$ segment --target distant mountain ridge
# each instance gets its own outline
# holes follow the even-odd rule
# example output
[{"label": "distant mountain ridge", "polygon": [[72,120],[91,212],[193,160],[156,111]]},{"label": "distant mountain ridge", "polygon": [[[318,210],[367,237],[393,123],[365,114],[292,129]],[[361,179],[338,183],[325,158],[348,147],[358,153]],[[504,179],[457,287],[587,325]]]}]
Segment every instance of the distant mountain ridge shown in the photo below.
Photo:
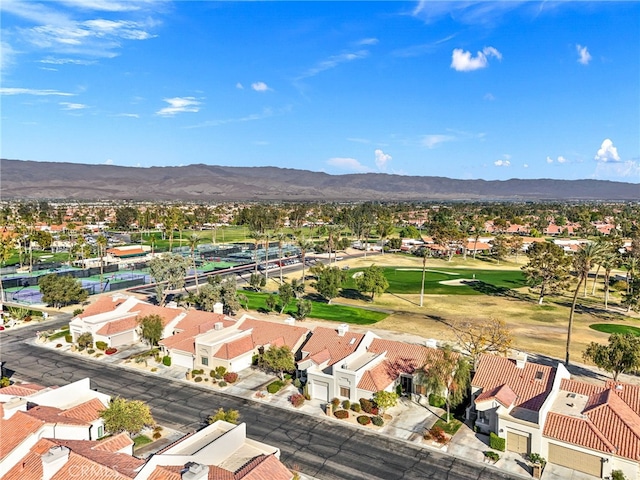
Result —
[{"label": "distant mountain ridge", "polygon": [[53,162],[44,162],[0,159],[0,186],[3,199],[147,200],[222,201],[371,201],[490,200],[523,201],[555,200],[604,201],[640,200],[640,184],[595,180],[512,179],[504,181],[463,180],[440,177],[405,176],[382,173],[331,175],[320,172],[274,167],[235,167],[198,164],[176,167],[156,167],[146,168]]}]

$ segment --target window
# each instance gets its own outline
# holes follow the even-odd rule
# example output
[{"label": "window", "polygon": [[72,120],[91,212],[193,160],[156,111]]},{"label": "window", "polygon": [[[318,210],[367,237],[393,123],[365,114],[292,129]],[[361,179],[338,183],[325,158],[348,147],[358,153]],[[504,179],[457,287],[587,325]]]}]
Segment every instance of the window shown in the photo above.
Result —
[{"label": "window", "polygon": [[488,424],[488,419],[485,412],[483,411],[478,411],[477,413],[478,415],[477,420],[479,423],[483,423]]},{"label": "window", "polygon": [[104,436],[104,427],[102,426],[98,426],[97,437],[100,438]]},{"label": "window", "polygon": [[208,357],[204,356],[201,356],[201,364],[205,366],[208,366]]},{"label": "window", "polygon": [[350,398],[350,388],[348,387],[340,387],[340,396],[343,397]]}]

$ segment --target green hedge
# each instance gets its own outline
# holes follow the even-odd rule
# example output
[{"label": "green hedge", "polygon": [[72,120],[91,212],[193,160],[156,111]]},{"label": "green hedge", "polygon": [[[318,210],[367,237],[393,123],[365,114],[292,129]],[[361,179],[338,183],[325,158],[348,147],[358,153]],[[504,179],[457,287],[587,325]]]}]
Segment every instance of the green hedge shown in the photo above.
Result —
[{"label": "green hedge", "polygon": [[163,357],[162,361],[163,365],[167,366],[167,367],[171,366],[171,357],[167,355]]},{"label": "green hedge", "polygon": [[272,394],[274,394],[278,392],[284,385],[283,381],[277,380],[268,385],[267,387],[267,391]]},{"label": "green hedge", "polygon": [[506,442],[505,438],[502,438],[495,434],[496,433],[491,432],[490,435],[490,447],[495,450],[503,451],[504,452],[505,450]]},{"label": "green hedge", "polygon": [[95,344],[95,345],[98,350],[105,351],[108,346],[106,342],[101,341],[97,341]]},{"label": "green hedge", "polygon": [[428,400],[430,406],[433,406],[439,408],[443,408],[446,406],[446,402],[445,398],[439,395],[435,394],[430,394]]}]

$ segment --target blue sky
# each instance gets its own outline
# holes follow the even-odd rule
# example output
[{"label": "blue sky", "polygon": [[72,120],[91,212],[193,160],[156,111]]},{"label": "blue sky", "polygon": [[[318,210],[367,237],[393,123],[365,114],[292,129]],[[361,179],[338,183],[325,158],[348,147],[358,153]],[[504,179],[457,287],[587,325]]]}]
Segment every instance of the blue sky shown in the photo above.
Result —
[{"label": "blue sky", "polygon": [[132,166],[163,166],[199,163],[236,166],[274,166],[321,171],[333,174],[366,172],[490,179],[527,178],[592,178],[640,182],[640,2],[463,2],[255,2],[76,0],[44,1],[2,0],[1,7],[2,158]]}]

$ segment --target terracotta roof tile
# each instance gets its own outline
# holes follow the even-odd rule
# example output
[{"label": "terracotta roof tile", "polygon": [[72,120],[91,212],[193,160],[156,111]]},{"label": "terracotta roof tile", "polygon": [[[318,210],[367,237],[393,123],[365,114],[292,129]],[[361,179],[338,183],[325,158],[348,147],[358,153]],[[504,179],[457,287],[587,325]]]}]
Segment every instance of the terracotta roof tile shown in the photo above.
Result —
[{"label": "terracotta roof tile", "polygon": [[131,309],[132,312],[136,312],[139,319],[150,315],[158,315],[162,320],[164,327],[173,320],[179,315],[184,312],[183,310],[165,307],[162,307],[144,303],[140,303]]},{"label": "terracotta roof tile", "polygon": [[40,385],[29,383],[25,383],[23,384],[14,384],[6,387],[0,388],[0,394],[7,395],[12,395],[18,397],[26,397],[45,389],[46,387]]},{"label": "terracotta roof tile", "polygon": [[100,412],[106,409],[106,407],[99,399],[95,398],[63,411],[60,415],[67,417],[74,418],[86,422],[92,422],[100,418]]},{"label": "terracotta roof tile", "polygon": [[111,321],[107,323],[96,332],[96,334],[106,336],[114,335],[120,333],[133,330],[138,327],[138,322],[135,316]]},{"label": "terracotta roof tile", "polygon": [[252,328],[252,335],[255,346],[261,346],[274,344],[274,342],[279,341],[281,346],[286,344],[292,351],[296,347],[307,334],[309,330],[308,328],[280,323],[257,320],[252,318],[248,318],[242,322],[239,328],[244,331]]},{"label": "terracotta roof tile", "polygon": [[614,448],[590,421],[586,421],[578,417],[574,417],[551,412],[547,416],[543,432],[544,436],[556,439],[564,442],[581,446],[595,450],[606,452],[613,452]]},{"label": "terracotta roof tile", "polygon": [[491,390],[504,384],[509,386],[517,397],[515,406],[533,411],[539,410],[551,391],[556,371],[553,367],[526,362],[523,368],[517,368],[515,360],[495,355],[485,354],[480,357],[475,375],[472,380],[472,386],[480,388],[484,391]]},{"label": "terracotta roof tile", "polygon": [[30,435],[34,434],[44,425],[44,421],[26,414],[26,412],[18,411],[7,419],[0,418],[0,459],[4,458],[23,441]]},{"label": "terracotta roof tile", "polygon": [[35,406],[24,412],[28,415],[32,417],[43,421],[49,423],[83,426],[87,426],[90,422],[76,418],[64,416],[64,411],[58,408],[46,406]]},{"label": "terracotta roof tile", "polygon": [[134,443],[127,433],[123,432],[114,436],[111,436],[99,441],[92,447],[94,450],[98,450],[112,452],[117,452],[127,447],[128,447]]},{"label": "terracotta roof tile", "polygon": [[618,396],[625,401],[625,402],[633,411],[640,412],[640,385],[635,385],[622,382],[616,382],[612,380],[608,380],[605,387],[613,389]]},{"label": "terracotta roof tile", "polygon": [[202,324],[206,324],[218,322],[222,322],[225,329],[226,328],[235,324],[236,322],[228,316],[221,314],[199,310],[187,310],[185,317],[178,322],[175,328],[177,330],[188,330]]},{"label": "terracotta roof tile", "polygon": [[308,353],[308,357],[312,357],[316,354],[326,349],[329,353],[330,357],[328,365],[330,366],[343,359],[347,356],[355,351],[364,336],[363,334],[350,332],[346,332],[343,336],[339,336],[335,329],[324,327],[317,327],[314,331],[308,342],[303,346],[303,351]]},{"label": "terracotta roof tile", "polygon": [[223,344],[213,356],[222,359],[233,359],[245,353],[253,351],[254,347],[254,342],[250,335],[247,335],[236,340]]},{"label": "terracotta roof tile", "polygon": [[517,396],[509,386],[504,384],[490,390],[484,391],[476,398],[476,403],[492,400],[496,400],[497,401],[506,408],[508,408],[517,400]]},{"label": "terracotta roof tile", "polygon": [[235,480],[288,480],[292,479],[293,475],[274,455],[262,455],[254,459],[248,464],[241,469],[235,472]]},{"label": "terracotta roof tile", "polygon": [[113,311],[121,304],[127,299],[120,297],[116,298],[112,296],[103,296],[98,298],[95,302],[87,306],[82,313],[77,316],[80,318],[85,318],[96,315]]}]

